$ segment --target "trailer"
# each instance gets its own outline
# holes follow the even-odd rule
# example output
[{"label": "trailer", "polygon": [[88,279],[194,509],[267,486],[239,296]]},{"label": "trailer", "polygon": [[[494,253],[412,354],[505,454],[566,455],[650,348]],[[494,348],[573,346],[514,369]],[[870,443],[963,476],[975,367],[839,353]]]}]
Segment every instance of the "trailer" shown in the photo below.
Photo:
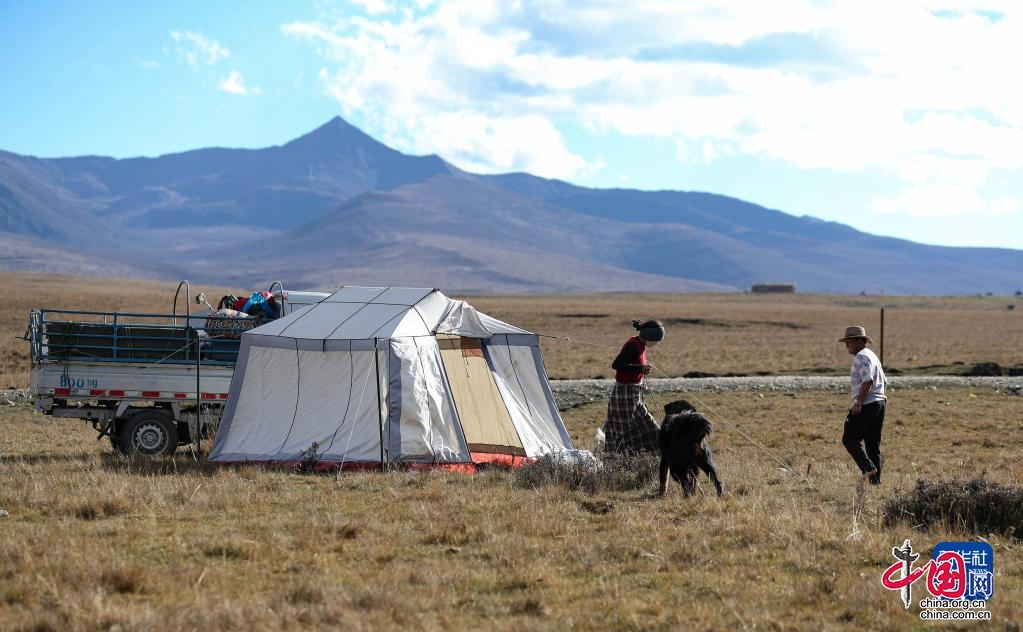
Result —
[{"label": "trailer", "polygon": [[[195,300],[210,308],[202,312],[178,314],[177,300],[183,284],[186,288],[185,305],[190,304],[186,281],[179,286],[171,313],[133,313],[37,308],[30,311],[26,338],[30,345],[31,370],[30,391],[36,411],[59,418],[78,418],[90,423],[98,434],[97,439],[108,437],[115,450],[127,454],[170,455],[180,446],[199,441],[215,433],[224,407],[237,359],[241,332],[264,321],[257,319],[220,319],[201,293]],[[278,282],[271,289],[279,315],[289,314],[322,300],[330,294],[319,292],[285,292]]]}]

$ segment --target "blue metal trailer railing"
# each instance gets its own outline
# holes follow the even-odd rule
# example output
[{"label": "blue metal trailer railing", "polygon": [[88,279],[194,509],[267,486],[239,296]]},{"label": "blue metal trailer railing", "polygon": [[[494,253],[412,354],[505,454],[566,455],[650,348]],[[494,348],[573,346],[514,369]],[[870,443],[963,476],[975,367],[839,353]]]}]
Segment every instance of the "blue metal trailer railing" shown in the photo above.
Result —
[{"label": "blue metal trailer railing", "polygon": [[101,363],[155,363],[196,365],[197,359],[201,365],[232,366],[236,363],[241,331],[265,322],[258,319],[240,319],[236,322],[220,319],[204,319],[202,328],[192,327],[199,319],[194,316],[185,319],[185,325],[177,324],[177,315],[52,309],[32,310],[29,319],[29,338],[32,363],[81,361]]}]

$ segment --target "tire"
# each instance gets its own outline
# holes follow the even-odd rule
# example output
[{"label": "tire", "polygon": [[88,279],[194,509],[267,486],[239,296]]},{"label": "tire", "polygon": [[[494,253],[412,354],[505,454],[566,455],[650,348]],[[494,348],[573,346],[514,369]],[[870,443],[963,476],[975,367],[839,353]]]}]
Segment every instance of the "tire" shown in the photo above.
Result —
[{"label": "tire", "polygon": [[113,445],[119,452],[129,455],[141,455],[152,456],[173,454],[176,449],[178,441],[177,425],[165,413],[158,411],[146,411],[137,413],[124,422],[115,438],[111,438]]}]

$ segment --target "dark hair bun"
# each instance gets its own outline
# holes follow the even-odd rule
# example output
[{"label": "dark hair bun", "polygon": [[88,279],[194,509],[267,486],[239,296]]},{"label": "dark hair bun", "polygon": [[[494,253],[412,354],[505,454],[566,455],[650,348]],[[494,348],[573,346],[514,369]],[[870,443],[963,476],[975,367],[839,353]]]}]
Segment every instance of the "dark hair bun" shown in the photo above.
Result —
[{"label": "dark hair bun", "polygon": [[640,337],[648,341],[660,341],[664,339],[665,331],[662,323],[657,320],[651,320],[643,321],[635,320],[631,322],[635,329],[640,332]]}]

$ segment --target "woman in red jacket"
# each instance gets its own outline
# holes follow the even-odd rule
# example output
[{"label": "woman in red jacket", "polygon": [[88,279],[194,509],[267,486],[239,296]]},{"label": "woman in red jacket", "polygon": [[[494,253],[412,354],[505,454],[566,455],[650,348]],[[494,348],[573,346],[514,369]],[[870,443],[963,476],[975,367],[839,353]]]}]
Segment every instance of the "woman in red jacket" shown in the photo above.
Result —
[{"label": "woman in red jacket", "polygon": [[604,427],[606,450],[610,452],[654,452],[658,450],[658,438],[659,426],[642,401],[641,392],[642,381],[652,368],[647,362],[646,351],[663,340],[665,333],[663,325],[657,320],[635,321],[631,324],[639,333],[626,341],[611,366],[615,371],[615,384],[609,399],[607,418]]}]

